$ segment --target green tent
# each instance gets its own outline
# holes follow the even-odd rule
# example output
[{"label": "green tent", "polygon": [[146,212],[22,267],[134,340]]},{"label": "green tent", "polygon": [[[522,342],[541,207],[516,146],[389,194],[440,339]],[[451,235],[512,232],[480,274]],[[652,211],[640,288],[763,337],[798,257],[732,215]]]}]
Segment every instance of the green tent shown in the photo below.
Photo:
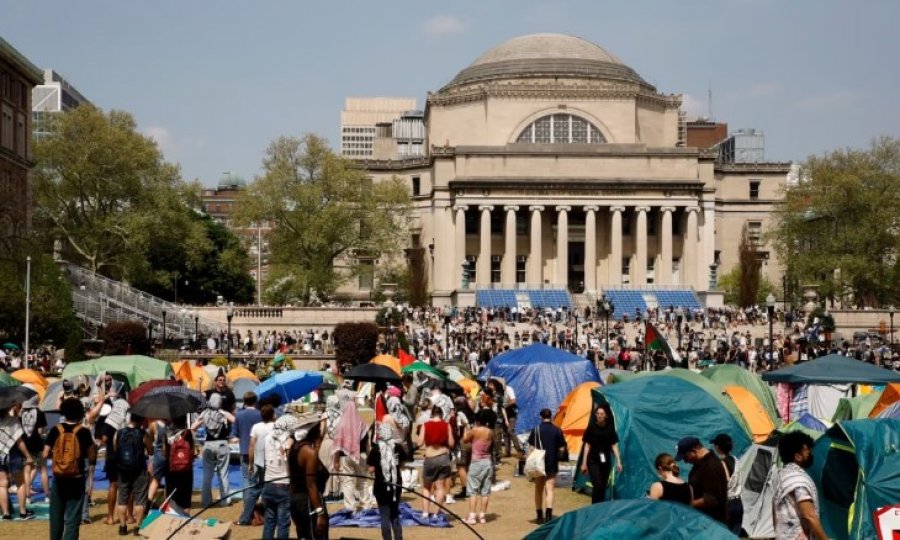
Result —
[{"label": "green tent", "polygon": [[11,377],[6,371],[0,370],[0,387],[6,387],[19,386],[21,383],[17,380]]},{"label": "green tent", "polygon": [[637,377],[673,377],[681,379],[692,384],[697,387],[702,389],[708,393],[728,410],[743,428],[746,433],[750,434],[750,429],[745,418],[736,404],[726,395],[723,392],[722,386],[695,372],[684,368],[674,368],[658,371],[640,372]]},{"label": "green tent", "polygon": [[737,538],[721,524],[686,505],[671,502],[646,499],[636,499],[604,502],[566,513],[543,525],[526,536],[525,540],[616,540],[639,537],[643,540],[728,540]]},{"label": "green tent", "polygon": [[146,356],[136,355],[126,356],[107,356],[88,361],[70,363],[66,365],[61,378],[66,379],[79,375],[98,375],[104,372],[115,372],[124,374],[128,381],[130,388],[135,388],[141,384],[150,380],[165,379],[174,374],[171,365],[167,362]]},{"label": "green tent", "polygon": [[733,364],[724,364],[714,366],[702,371],[700,375],[715,383],[721,389],[728,385],[736,385],[744,388],[754,395],[766,411],[770,419],[777,427],[780,423],[776,401],[770,386],[764,382],[757,374]]},{"label": "green tent", "polygon": [[845,539],[876,538],[872,515],[880,507],[896,504],[900,499],[900,419],[865,419],[841,422],[828,430],[816,443],[813,449],[814,462],[808,472],[816,484],[819,498],[820,514],[825,531],[830,538]]},{"label": "green tent", "polygon": [[[614,478],[613,499],[644,497],[650,485],[658,479],[654,466],[655,457],[661,453],[675,454],[677,441],[683,437],[695,436],[705,443],[721,432],[732,436],[735,455],[740,455],[751,443],[749,434],[742,424],[723,404],[706,390],[678,377],[660,375],[656,376],[640,376],[624,382],[599,387],[592,390],[594,407],[607,402],[613,413],[614,424],[620,440],[619,446],[624,466],[623,472]],[[574,485],[576,489],[585,487],[588,479],[579,472]],[[683,464],[683,475],[686,479],[690,464]]]},{"label": "green tent", "polygon": [[841,398],[832,419],[833,422],[857,419],[864,419],[868,417],[882,395],[882,390],[877,390],[864,395],[848,398]]},{"label": "green tent", "polygon": [[900,382],[900,373],[858,360],[835,354],[830,354],[825,356],[762,374],[762,380],[770,382],[781,382],[811,384],[862,384],[881,385],[893,382]]}]

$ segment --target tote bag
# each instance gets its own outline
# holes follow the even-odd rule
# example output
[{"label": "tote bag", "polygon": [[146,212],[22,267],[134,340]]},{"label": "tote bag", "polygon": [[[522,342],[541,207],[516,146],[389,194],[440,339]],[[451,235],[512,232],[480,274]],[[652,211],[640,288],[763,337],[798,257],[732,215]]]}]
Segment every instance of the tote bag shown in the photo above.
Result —
[{"label": "tote bag", "polygon": [[545,451],[543,447],[538,428],[535,428],[535,439],[537,443],[537,447],[533,449],[528,456],[525,463],[524,472],[528,478],[542,477],[546,476],[545,461]]}]

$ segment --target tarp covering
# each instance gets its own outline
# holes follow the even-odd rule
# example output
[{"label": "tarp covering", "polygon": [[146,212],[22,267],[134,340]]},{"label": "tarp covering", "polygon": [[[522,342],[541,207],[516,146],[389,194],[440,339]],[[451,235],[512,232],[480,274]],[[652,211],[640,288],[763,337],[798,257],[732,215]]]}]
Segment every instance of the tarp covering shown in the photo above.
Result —
[{"label": "tarp covering", "polygon": [[759,375],[733,364],[724,364],[711,367],[702,371],[701,375],[721,387],[728,385],[736,385],[744,388],[751,392],[765,409],[771,420],[777,427],[779,423],[779,418],[776,401],[771,387],[762,380]]},{"label": "tarp covering", "polygon": [[[662,375],[650,377],[637,377],[628,381],[596,388],[592,391],[595,407],[605,401],[610,405],[619,439],[624,470],[614,481],[614,498],[639,498],[645,496],[650,485],[658,479],[654,466],[654,460],[658,454],[666,452],[674,455],[677,442],[681,437],[694,436],[705,442],[722,432],[732,436],[735,455],[741,455],[751,443],[748,433],[735,417],[716,399],[706,391],[689,382],[676,377]],[[686,478],[691,465],[682,465],[682,477]],[[579,475],[575,486],[583,486],[584,478]]]},{"label": "tarp covering", "polygon": [[128,380],[130,388],[135,388],[144,382],[155,379],[163,379],[169,377],[173,372],[169,363],[146,356],[136,355],[124,355],[122,356],[106,356],[93,360],[68,363],[62,374],[62,379],[68,379],[77,375],[98,375],[104,372],[116,372],[123,373]]},{"label": "tarp covering", "polygon": [[545,407],[555,412],[567,395],[579,384],[590,381],[600,382],[598,373],[593,363],[585,358],[539,343],[506,352],[492,359],[479,376],[479,380],[485,381],[491,377],[502,377],[515,391],[519,408],[518,420],[516,428],[517,433],[527,433],[539,424],[539,411]]},{"label": "tarp covering", "polygon": [[599,386],[598,382],[591,381],[581,384],[571,391],[560,406],[554,418],[554,422],[563,432],[570,455],[576,455],[580,453],[582,448],[582,439],[592,412],[593,402],[591,390]]},{"label": "tarp covering", "polygon": [[[347,527],[376,528],[381,526],[379,511],[376,507],[355,512],[345,509],[338,510],[329,516],[329,527]],[[430,518],[423,518],[422,513],[415,510],[407,502],[400,502],[399,507],[399,517],[402,528],[417,526],[444,528],[452,527],[444,513],[437,514]],[[463,537],[466,533],[460,533]]]},{"label": "tarp covering", "polygon": [[678,540],[728,540],[736,538],[723,525],[686,505],[670,502],[645,499],[611,501],[592,505],[565,514],[543,525],[526,536],[524,540],[619,540],[628,538]]},{"label": "tarp covering", "polygon": [[780,382],[814,384],[886,384],[893,382],[900,382],[900,372],[892,371],[857,360],[836,354],[831,354],[826,356],[763,374],[761,379],[771,382]]},{"label": "tarp covering", "polygon": [[814,460],[813,465],[808,471],[817,485],[822,523],[830,538],[853,539],[874,538],[876,534],[872,523],[872,513],[879,507],[897,503],[900,499],[900,434],[900,419],[864,419],[842,422],[832,427],[817,441],[813,449]]},{"label": "tarp covering", "polygon": [[829,419],[833,417],[837,410],[840,400],[851,396],[852,385],[822,384],[814,384],[808,386],[808,393],[809,413],[818,418]]},{"label": "tarp covering", "polygon": [[867,418],[881,396],[881,391],[874,391],[867,394],[849,398],[842,398],[839,402],[836,410],[831,420],[834,422],[849,420]]},{"label": "tarp covering", "polygon": [[869,418],[875,418],[885,409],[900,400],[900,383],[896,383],[886,385],[880,396],[869,413]]}]

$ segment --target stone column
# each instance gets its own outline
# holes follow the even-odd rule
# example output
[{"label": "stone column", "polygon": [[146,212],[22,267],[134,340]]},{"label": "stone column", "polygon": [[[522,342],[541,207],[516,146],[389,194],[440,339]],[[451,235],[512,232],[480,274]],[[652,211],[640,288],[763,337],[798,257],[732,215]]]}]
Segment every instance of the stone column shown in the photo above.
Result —
[{"label": "stone column", "polygon": [[572,208],[569,206],[557,206],[557,255],[556,274],[554,278],[555,283],[568,286],[568,212]]},{"label": "stone column", "polygon": [[672,281],[672,223],[674,207],[660,207],[662,213],[661,226],[659,233],[661,241],[660,260],[657,271],[657,277],[656,281],[661,284],[670,284]]},{"label": "stone column", "polygon": [[610,253],[609,278],[608,280],[611,285],[622,285],[622,261],[623,255],[622,240],[622,213],[625,207],[619,206],[610,207],[611,216],[610,239]]},{"label": "stone column", "polygon": [[527,282],[533,284],[539,285],[543,283],[542,268],[543,268],[542,247],[542,213],[545,209],[544,206],[529,206],[529,211],[531,211],[531,223],[529,232],[530,238],[530,248],[528,270]]},{"label": "stone column", "polygon": [[489,205],[478,206],[481,212],[480,235],[480,249],[476,272],[476,283],[479,285],[485,285],[490,284],[491,268],[491,212],[494,207]]},{"label": "stone column", "polygon": [[585,257],[584,264],[585,286],[585,291],[593,291],[597,289],[597,248],[596,225],[596,213],[600,208],[596,206],[585,206],[584,211],[586,212],[585,229]]},{"label": "stone column", "polygon": [[520,208],[517,206],[503,206],[506,213],[505,234],[505,247],[502,264],[501,282],[505,284],[514,284],[516,281],[516,260],[517,256],[516,249],[516,242],[517,238],[516,231],[516,213]]},{"label": "stone column", "polygon": [[710,268],[715,262],[715,205],[714,201],[703,201],[703,208],[702,254],[700,257],[700,273],[697,281],[703,290],[709,289]]},{"label": "stone column", "polygon": [[634,269],[635,279],[633,283],[636,286],[642,286],[646,285],[647,269],[647,256],[648,252],[647,241],[648,237],[647,226],[647,214],[650,210],[649,207],[636,207],[635,210],[637,215],[636,224],[636,239],[635,260]]},{"label": "stone column", "polygon": [[456,247],[454,264],[456,273],[459,277],[460,284],[462,281],[462,265],[465,260],[466,254],[465,216],[468,207],[464,205],[459,205],[454,207],[455,213],[455,247]]},{"label": "stone column", "polygon": [[697,283],[698,267],[700,263],[698,259],[698,248],[699,240],[698,221],[699,207],[686,207],[686,227],[684,239],[684,255],[682,284],[698,288]]}]

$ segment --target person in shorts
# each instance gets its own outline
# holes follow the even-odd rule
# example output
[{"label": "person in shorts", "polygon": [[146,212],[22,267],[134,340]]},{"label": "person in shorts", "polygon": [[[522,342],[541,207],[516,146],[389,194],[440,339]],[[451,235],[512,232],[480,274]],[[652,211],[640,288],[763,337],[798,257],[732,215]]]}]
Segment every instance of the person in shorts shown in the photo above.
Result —
[{"label": "person in shorts", "polygon": [[487,413],[482,409],[475,417],[475,427],[468,431],[464,438],[464,442],[471,444],[471,462],[469,466],[466,489],[469,496],[469,514],[465,522],[469,524],[475,524],[479,497],[482,503],[481,511],[478,515],[477,522],[484,524],[486,520],[485,516],[491,491],[493,472],[492,448],[494,444],[494,432],[485,425],[489,419]]},{"label": "person in shorts", "polygon": [[[134,529],[134,534],[138,535],[139,527],[143,519],[147,499],[150,477],[147,461],[147,455],[153,452],[152,440],[142,426],[144,419],[136,415],[132,415],[126,427],[117,431],[114,443],[114,449],[117,459],[118,482],[117,503],[116,509],[119,520],[119,535],[123,536],[128,534],[126,518],[127,514],[129,498],[133,496],[135,522],[138,526]],[[132,436],[139,437],[139,448],[134,448],[136,455],[130,464],[124,457],[125,447]]]},{"label": "person in shorts", "polygon": [[[449,423],[443,420],[444,412],[440,406],[434,405],[432,409],[432,415],[430,419],[422,424],[417,441],[420,448],[424,448],[423,481],[423,517],[427,519],[430,515],[431,495],[438,505],[444,504],[447,491],[447,485],[452,473],[450,452],[455,443],[451,427]],[[436,514],[440,507],[436,506]]]}]

